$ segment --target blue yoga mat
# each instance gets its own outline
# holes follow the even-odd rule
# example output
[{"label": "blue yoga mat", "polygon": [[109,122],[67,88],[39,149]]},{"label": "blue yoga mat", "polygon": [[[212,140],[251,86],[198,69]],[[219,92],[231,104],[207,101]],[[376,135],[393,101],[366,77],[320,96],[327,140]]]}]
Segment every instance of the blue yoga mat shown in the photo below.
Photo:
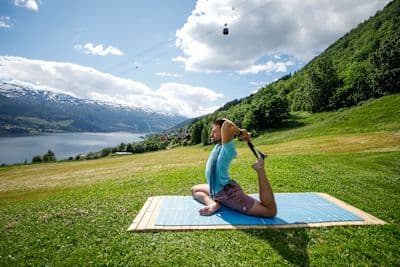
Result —
[{"label": "blue yoga mat", "polygon": [[[200,216],[198,211],[203,205],[189,196],[167,196],[163,198],[160,210],[155,225],[160,226],[181,226],[212,225],[270,225],[293,224],[347,221],[363,221],[363,219],[344,209],[324,198],[314,193],[275,193],[275,199],[277,203],[278,211],[277,216],[271,219],[244,215],[226,207],[222,206],[218,212],[211,216]],[[250,195],[256,199],[258,199],[258,195]]]}]

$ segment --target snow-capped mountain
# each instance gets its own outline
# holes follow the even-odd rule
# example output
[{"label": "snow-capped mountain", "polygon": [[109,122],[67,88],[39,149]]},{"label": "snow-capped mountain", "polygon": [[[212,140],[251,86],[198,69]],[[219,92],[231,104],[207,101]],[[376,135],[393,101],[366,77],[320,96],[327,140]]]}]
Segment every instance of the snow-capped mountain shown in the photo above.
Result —
[{"label": "snow-capped mountain", "polygon": [[14,132],[57,131],[127,131],[144,133],[151,132],[158,132],[169,128],[181,122],[187,118],[178,115],[155,112],[149,109],[145,109],[137,107],[130,107],[118,104],[79,98],[66,94],[52,90],[38,89],[28,85],[21,85],[10,82],[0,81],[0,134],[13,134]]},{"label": "snow-capped mountain", "polygon": [[7,82],[0,82],[0,94],[6,97],[11,98],[26,96],[30,96],[42,99],[46,101],[56,101],[62,103],[66,103],[79,104],[87,102],[87,101],[65,94],[52,92],[50,91],[38,90],[31,87],[25,86],[23,87],[19,85],[14,84]]},{"label": "snow-capped mountain", "polygon": [[146,112],[159,113],[164,115],[177,116],[176,114],[169,114],[155,111],[150,108],[132,107],[115,103],[102,101],[85,99],[76,97],[60,92],[55,92],[48,90],[39,90],[31,86],[27,85],[22,86],[17,84],[14,84],[10,82],[0,81],[0,95],[8,97],[13,97],[30,96],[47,101],[53,101],[61,103],[66,103],[79,105],[80,104],[95,104],[118,108],[129,110],[137,110]]}]

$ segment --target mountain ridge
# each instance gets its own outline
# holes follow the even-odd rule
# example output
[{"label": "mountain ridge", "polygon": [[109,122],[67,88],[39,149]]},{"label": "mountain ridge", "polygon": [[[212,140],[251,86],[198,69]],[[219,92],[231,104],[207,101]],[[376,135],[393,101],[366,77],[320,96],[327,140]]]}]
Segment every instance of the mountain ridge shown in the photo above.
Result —
[{"label": "mountain ridge", "polygon": [[4,81],[0,81],[0,136],[26,134],[42,132],[63,132],[78,131],[101,132],[124,131],[139,133],[150,133],[163,131],[187,119],[186,117],[175,114],[168,114],[154,111],[150,109],[136,108],[113,103],[79,98],[63,93],[56,92],[48,90],[36,89],[32,87],[19,85],[15,83]]}]

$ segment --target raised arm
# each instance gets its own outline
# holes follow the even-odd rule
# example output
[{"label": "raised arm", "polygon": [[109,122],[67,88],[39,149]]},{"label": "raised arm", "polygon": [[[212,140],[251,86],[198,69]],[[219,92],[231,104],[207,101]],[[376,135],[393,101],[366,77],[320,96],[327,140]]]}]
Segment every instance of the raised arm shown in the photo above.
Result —
[{"label": "raised arm", "polygon": [[250,136],[246,129],[242,129],[237,126],[236,124],[229,120],[225,119],[224,118],[225,121],[222,126],[221,128],[221,132],[222,144],[224,144],[230,142],[236,136],[240,136],[241,139],[245,141],[249,141],[250,140]]}]

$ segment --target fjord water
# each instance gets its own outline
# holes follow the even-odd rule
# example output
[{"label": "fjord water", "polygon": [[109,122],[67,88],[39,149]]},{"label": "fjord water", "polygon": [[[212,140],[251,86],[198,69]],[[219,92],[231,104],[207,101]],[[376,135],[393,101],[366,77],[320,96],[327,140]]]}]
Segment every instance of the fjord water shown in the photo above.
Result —
[{"label": "fjord water", "polygon": [[34,155],[43,155],[50,149],[55,153],[57,160],[63,159],[67,159],[71,156],[74,157],[79,154],[99,151],[104,148],[118,145],[122,142],[126,143],[140,141],[145,134],[122,132],[100,133],[82,132],[77,133],[47,133],[35,136],[9,137],[0,137],[0,164],[6,164],[23,163],[25,160],[29,163]]}]

